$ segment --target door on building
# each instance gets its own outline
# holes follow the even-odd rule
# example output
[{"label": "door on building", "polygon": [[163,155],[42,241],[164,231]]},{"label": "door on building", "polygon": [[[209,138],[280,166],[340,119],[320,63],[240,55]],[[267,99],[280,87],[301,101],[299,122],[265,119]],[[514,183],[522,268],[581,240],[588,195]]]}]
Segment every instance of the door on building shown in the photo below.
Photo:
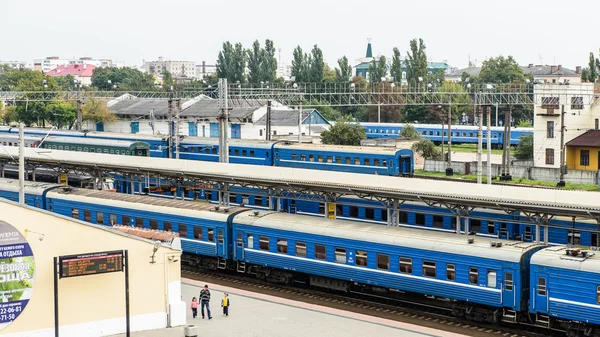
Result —
[{"label": "door on building", "polygon": [[206,137],[206,126],[204,125],[202,125],[202,137]]},{"label": "door on building", "polygon": [[102,132],[104,131],[104,127],[103,122],[97,122],[96,125],[96,131]]},{"label": "door on building", "polygon": [[231,127],[231,138],[238,139],[242,138],[241,137],[241,124],[232,124]]},{"label": "door on building", "polygon": [[210,123],[210,137],[219,137],[219,128],[218,123]]},{"label": "door on building", "polygon": [[598,163],[596,164],[598,164],[597,169],[600,170],[600,151],[598,151],[598,154],[597,159]]},{"label": "door on building", "polygon": [[138,133],[139,131],[139,122],[131,122],[130,126],[131,128],[131,133]]},{"label": "door on building", "polygon": [[188,125],[189,126],[188,133],[189,136],[195,137],[198,135],[198,131],[196,122],[189,122]]}]

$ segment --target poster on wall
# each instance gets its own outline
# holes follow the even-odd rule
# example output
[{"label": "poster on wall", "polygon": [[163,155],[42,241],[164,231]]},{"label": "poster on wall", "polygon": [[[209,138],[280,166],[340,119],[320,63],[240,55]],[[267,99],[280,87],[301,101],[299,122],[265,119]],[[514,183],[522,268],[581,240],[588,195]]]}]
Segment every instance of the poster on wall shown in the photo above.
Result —
[{"label": "poster on wall", "polygon": [[15,227],[4,221],[0,220],[0,331],[14,321],[23,311],[27,305],[32,294],[35,277],[35,266],[33,253],[26,239]]}]

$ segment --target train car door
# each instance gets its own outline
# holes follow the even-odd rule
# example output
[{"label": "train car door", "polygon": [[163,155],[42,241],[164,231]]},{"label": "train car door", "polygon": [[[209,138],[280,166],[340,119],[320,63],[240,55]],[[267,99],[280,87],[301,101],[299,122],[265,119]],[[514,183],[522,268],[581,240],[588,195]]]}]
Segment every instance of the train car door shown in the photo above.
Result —
[{"label": "train car door", "polygon": [[236,237],[236,241],[235,256],[234,256],[236,260],[244,260],[244,249],[243,232],[239,231],[241,232],[237,232]]},{"label": "train car door", "polygon": [[217,230],[217,255],[220,256],[225,256],[225,249],[226,249],[224,241],[224,232],[222,228],[221,228]]},{"label": "train car door", "polygon": [[504,269],[504,279],[502,287],[502,306],[512,308],[516,305],[516,295],[517,293],[514,284],[515,271],[511,269]]},{"label": "train car door", "polygon": [[541,312],[546,313],[548,310],[548,290],[547,279],[548,281],[547,275],[542,273],[536,274],[536,279],[531,283],[535,282],[535,287],[532,287],[534,292],[534,300],[535,298],[534,310],[537,312]]}]

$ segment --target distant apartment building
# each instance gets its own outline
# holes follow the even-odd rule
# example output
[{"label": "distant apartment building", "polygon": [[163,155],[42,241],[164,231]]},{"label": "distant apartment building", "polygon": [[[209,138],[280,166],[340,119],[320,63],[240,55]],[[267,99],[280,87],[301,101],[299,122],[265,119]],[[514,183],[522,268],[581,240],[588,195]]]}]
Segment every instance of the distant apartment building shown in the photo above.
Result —
[{"label": "distant apartment building", "polygon": [[564,140],[566,152],[565,158],[571,158],[571,164],[567,169],[580,169],[581,165],[573,166],[574,158],[580,155],[568,152],[578,151],[584,142],[569,143],[590,130],[598,130],[600,125],[600,86],[590,83],[583,83],[574,85],[544,84],[535,85],[534,90],[535,101],[534,112],[534,167],[560,168],[561,140],[561,113],[564,105]]},{"label": "distant apartment building", "polygon": [[0,59],[0,65],[7,65],[11,67],[13,69],[30,69],[33,67],[31,63],[30,62],[22,61],[1,61]]},{"label": "distant apartment building", "polygon": [[108,59],[94,59],[90,57],[83,57],[71,59],[63,59],[57,56],[51,56],[44,59],[38,59],[34,60],[34,70],[38,70],[45,73],[50,71],[60,66],[73,65],[85,65],[83,64],[92,65],[95,67],[122,67],[124,64]]},{"label": "distant apartment building", "polygon": [[196,78],[196,66],[194,62],[188,61],[174,61],[166,60],[162,57],[159,57],[157,61],[144,61],[144,70],[148,73],[161,78],[163,72],[167,71],[175,77],[179,78],[183,77],[192,78]]},{"label": "distant apartment building", "polygon": [[[573,70],[566,68],[561,65],[538,65],[530,64],[527,66],[520,66],[526,76],[530,74],[533,76],[534,83],[538,83],[542,84],[547,83],[566,84],[564,83],[573,84],[581,83],[581,66],[577,66],[575,70]],[[478,76],[481,70],[481,67],[467,67],[469,68],[457,69],[446,75],[445,79],[454,82],[458,82],[461,80],[463,72],[473,76]]]},{"label": "distant apartment building", "polygon": [[195,78],[200,80],[204,78],[205,76],[209,76],[216,73],[216,65],[212,64],[213,65],[205,64],[207,63],[203,60],[201,64],[196,64],[195,67]]}]

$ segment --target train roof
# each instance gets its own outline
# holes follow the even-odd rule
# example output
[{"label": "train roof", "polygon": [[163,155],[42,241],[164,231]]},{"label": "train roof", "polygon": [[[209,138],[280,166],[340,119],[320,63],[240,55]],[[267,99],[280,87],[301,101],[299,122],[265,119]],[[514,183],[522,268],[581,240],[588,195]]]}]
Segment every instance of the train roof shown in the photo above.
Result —
[{"label": "train roof", "polygon": [[[332,220],[320,217],[297,216],[279,212],[256,211],[239,214],[233,221],[237,224],[255,226],[264,228],[303,233],[388,245],[469,256],[473,256],[511,262],[520,262],[523,255],[530,250],[542,246],[542,244],[517,241],[511,241],[431,231],[398,227],[380,226],[345,220]],[[492,247],[492,241],[502,242],[502,247]],[[474,239],[474,243],[469,244],[467,239]]]},{"label": "train roof", "polygon": [[[239,147],[256,148],[270,149],[274,142],[263,140],[246,140],[232,139],[228,139],[229,146]],[[188,145],[204,145],[219,146],[219,138],[197,137],[186,137],[179,143],[184,146]]]},{"label": "train roof", "polygon": [[[531,260],[531,264],[546,267],[552,267],[570,270],[575,270],[600,274],[600,251],[581,250],[577,256],[567,255],[567,250],[571,250],[575,248],[569,248],[565,246],[552,246],[534,253]],[[584,256],[580,253],[584,251],[586,256]]]},{"label": "train roof", "polygon": [[[430,128],[441,129],[441,124],[424,124],[402,123],[359,123],[363,127],[403,127],[407,125],[411,125],[416,128]],[[452,125],[452,129],[459,130],[478,130],[478,126],[474,125]],[[528,131],[533,132],[533,127],[512,127],[511,131],[517,130],[518,131]],[[505,127],[499,127],[493,126],[490,130],[499,131],[503,131]],[[448,124],[444,125],[445,129],[449,127],[446,125]],[[486,127],[484,124],[484,130]]]},{"label": "train roof", "polygon": [[[42,195],[45,190],[57,186],[61,186],[61,185],[50,183],[42,182],[24,181],[24,190],[26,194],[37,195]],[[19,181],[14,179],[6,179],[2,178],[4,179],[0,179],[0,190],[5,191],[14,192],[19,193]]]},{"label": "train roof", "polygon": [[[19,137],[18,134],[6,133],[4,134],[0,133],[0,140],[18,140]],[[24,139],[28,141],[42,141],[40,140],[44,137],[41,136],[25,135],[24,135]]]},{"label": "train roof", "polygon": [[113,140],[109,139],[81,138],[67,137],[63,137],[49,136],[43,143],[54,143],[52,142],[60,143],[64,143],[78,145],[83,145],[106,146],[117,146],[128,147],[133,145],[137,145],[150,146],[146,143],[137,141]]},{"label": "train roof", "polygon": [[[374,147],[349,146],[339,145],[315,144],[309,144],[289,143],[279,143],[275,145],[275,148],[282,149],[287,149],[310,150],[314,151],[335,152],[337,153],[342,152],[346,153],[349,152],[355,153],[376,154],[381,154],[394,155],[398,151],[403,150],[395,147],[372,146]],[[404,149],[410,151],[410,150]]]}]

